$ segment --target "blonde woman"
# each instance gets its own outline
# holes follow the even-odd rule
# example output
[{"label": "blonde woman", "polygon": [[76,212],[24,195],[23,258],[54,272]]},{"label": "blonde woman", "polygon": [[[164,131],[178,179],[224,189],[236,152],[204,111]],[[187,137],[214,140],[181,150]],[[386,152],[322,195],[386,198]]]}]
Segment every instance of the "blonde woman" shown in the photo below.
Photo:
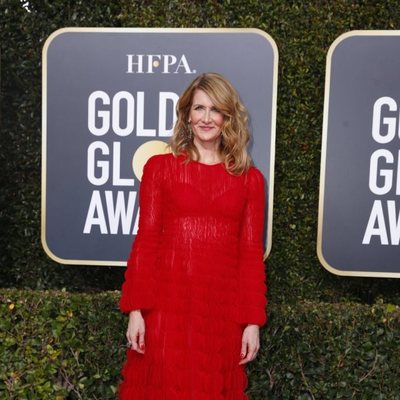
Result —
[{"label": "blonde woman", "polygon": [[177,121],[170,145],[171,153],[151,157],[145,165],[140,191],[140,212],[139,229],[129,257],[120,303],[121,312],[129,313],[127,358],[122,371],[124,379],[119,388],[119,399],[134,400],[245,400],[247,383],[245,364],[255,358],[260,347],[259,328],[266,323],[266,279],[262,244],[265,205],[264,178],[261,172],[252,165],[246,147],[249,141],[247,112],[233,86],[221,74],[207,73],[197,77],[182,94],[177,105]]}]

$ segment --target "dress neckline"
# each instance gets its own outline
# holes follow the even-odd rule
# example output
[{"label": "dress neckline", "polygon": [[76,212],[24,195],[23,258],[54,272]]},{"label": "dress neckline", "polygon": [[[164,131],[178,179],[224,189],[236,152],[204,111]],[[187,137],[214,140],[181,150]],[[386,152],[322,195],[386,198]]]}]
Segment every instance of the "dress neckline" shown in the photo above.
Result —
[{"label": "dress neckline", "polygon": [[[215,166],[222,165],[225,163],[222,161],[217,163],[211,164],[204,163],[196,160],[192,160],[188,161],[190,162],[207,167],[211,167]],[[184,154],[181,154],[177,157],[181,156],[184,161],[187,157],[187,155],[183,153]]]},{"label": "dress neckline", "polygon": [[223,162],[221,162],[210,164],[205,163],[195,160],[190,160],[198,164],[208,167],[217,166],[223,164]]}]

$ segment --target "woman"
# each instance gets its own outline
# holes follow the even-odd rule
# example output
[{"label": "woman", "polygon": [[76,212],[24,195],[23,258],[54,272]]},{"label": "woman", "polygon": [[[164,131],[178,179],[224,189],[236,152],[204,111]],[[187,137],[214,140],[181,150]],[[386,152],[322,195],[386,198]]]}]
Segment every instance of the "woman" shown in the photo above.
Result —
[{"label": "woman", "polygon": [[149,400],[187,400],[248,399],[244,392],[247,386],[245,364],[255,358],[259,348],[259,327],[266,323],[266,290],[262,240],[264,219],[264,179],[260,171],[252,166],[246,148],[249,138],[247,113],[236,91],[228,81],[219,74],[207,73],[196,78],[183,93],[177,105],[177,120],[170,146],[172,153],[153,156],[145,164],[140,191],[140,215],[139,228],[128,262],[120,303],[120,310],[129,314],[127,359],[122,371],[124,379],[119,389],[120,399]]}]

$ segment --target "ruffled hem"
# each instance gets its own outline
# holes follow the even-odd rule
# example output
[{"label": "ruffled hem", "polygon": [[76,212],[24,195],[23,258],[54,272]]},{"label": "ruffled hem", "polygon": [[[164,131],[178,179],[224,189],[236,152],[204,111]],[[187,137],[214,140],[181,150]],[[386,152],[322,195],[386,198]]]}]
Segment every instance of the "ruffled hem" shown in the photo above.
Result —
[{"label": "ruffled hem", "polygon": [[[146,354],[141,354],[129,349],[126,354],[127,358],[122,370],[123,380],[118,389],[118,399],[124,400],[249,400],[245,393],[248,383],[245,366],[239,365],[241,340],[243,330],[241,326],[234,322],[224,319],[214,319],[204,316],[189,317],[183,314],[152,311],[146,316]],[[157,332],[165,332],[161,337]]]}]

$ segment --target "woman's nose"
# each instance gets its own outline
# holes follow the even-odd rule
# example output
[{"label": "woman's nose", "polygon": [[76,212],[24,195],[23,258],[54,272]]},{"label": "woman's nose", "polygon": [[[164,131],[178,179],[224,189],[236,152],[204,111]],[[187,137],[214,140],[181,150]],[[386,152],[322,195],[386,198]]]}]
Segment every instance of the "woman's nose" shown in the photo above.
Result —
[{"label": "woman's nose", "polygon": [[203,115],[203,118],[204,122],[209,122],[210,120],[210,110],[206,109]]}]

